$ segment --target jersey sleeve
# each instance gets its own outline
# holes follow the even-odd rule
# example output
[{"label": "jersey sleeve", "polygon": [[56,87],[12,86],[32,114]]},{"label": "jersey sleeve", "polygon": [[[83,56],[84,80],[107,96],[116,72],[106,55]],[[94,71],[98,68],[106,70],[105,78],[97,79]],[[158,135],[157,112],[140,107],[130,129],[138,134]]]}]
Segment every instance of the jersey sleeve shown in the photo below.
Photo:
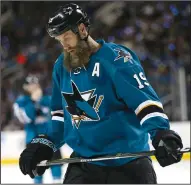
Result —
[{"label": "jersey sleeve", "polygon": [[152,140],[155,134],[158,129],[169,129],[169,121],[167,116],[164,112],[163,106],[158,97],[156,93],[147,79],[143,69],[138,60],[138,58],[134,53],[132,54],[128,51],[123,51],[128,53],[125,59],[125,55],[117,60],[113,61],[115,70],[114,70],[113,80],[116,91],[118,97],[124,101],[128,108],[132,110],[136,115],[140,122],[140,124],[144,131],[149,132]]},{"label": "jersey sleeve", "polygon": [[29,124],[33,122],[34,122],[36,115],[36,113],[34,105],[32,102],[26,102],[23,97],[21,97],[16,100],[16,101],[13,105],[13,111],[15,116],[21,123],[25,124]]},{"label": "jersey sleeve", "polygon": [[54,66],[52,77],[52,93],[50,106],[51,110],[51,124],[48,130],[48,131],[47,135],[50,137],[51,141],[55,144],[56,148],[60,148],[64,143],[64,115],[62,103],[62,98],[61,91],[59,87],[59,75],[56,68],[56,65]]}]

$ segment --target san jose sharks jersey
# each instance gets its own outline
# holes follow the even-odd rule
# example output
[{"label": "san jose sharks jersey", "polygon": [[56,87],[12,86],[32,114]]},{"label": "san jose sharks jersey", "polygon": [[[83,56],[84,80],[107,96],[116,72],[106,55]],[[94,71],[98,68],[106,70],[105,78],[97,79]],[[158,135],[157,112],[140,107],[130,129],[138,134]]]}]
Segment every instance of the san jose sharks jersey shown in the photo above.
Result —
[{"label": "san jose sharks jersey", "polygon": [[[49,132],[49,136],[57,148],[61,147],[65,142],[80,156],[89,157],[127,152],[137,152],[149,150],[148,138],[149,138],[148,132],[152,140],[157,129],[169,129],[169,121],[167,116],[164,112],[163,107],[156,93],[148,82],[143,69],[138,58],[134,52],[124,46],[99,40],[98,42],[103,46],[97,52],[91,55],[88,65],[83,67],[79,67],[69,72],[63,67],[64,58],[63,54],[59,56],[54,66],[53,73],[53,86],[51,106],[52,112],[52,128]],[[132,160],[132,157],[127,159],[122,159],[93,162],[99,165],[112,166],[122,165]]]},{"label": "san jose sharks jersey", "polygon": [[51,100],[50,96],[44,96],[37,102],[31,101],[33,100],[29,97],[31,96],[24,95],[20,95],[16,100],[13,106],[14,114],[20,122],[24,124],[24,129],[26,133],[26,143],[29,143],[33,138],[39,134],[46,134],[46,133],[48,130],[48,126],[51,126],[50,104],[50,100]]}]

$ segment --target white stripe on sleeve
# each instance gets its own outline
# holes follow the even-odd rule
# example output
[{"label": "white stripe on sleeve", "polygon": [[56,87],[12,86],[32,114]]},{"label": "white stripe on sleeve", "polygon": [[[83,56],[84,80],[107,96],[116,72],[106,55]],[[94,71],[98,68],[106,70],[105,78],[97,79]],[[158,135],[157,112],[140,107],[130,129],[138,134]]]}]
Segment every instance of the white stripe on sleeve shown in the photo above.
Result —
[{"label": "white stripe on sleeve", "polygon": [[140,122],[141,125],[147,120],[150,118],[157,117],[159,117],[157,116],[161,117],[165,119],[168,119],[167,115],[163,113],[155,112],[153,113],[151,113],[145,116]]},{"label": "white stripe on sleeve", "polygon": [[64,118],[62,117],[57,116],[53,116],[52,119],[53,120],[61,121],[64,122]]}]

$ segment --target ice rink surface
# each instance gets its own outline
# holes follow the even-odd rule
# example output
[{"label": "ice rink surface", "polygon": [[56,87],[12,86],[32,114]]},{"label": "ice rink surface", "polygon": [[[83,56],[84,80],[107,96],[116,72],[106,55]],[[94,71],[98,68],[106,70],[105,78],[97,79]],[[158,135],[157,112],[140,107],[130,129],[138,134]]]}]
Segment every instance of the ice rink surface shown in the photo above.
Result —
[{"label": "ice rink surface", "polygon": [[[190,162],[189,160],[187,161],[181,161],[181,162],[164,168],[160,166],[159,165],[157,162],[153,162],[155,170],[157,174],[158,183],[163,183],[180,184],[178,183],[190,184]],[[16,165],[3,165],[5,166],[1,166],[1,183],[20,183],[18,184],[27,183],[33,183],[32,179],[27,175],[28,176],[24,176],[20,171],[18,166]],[[47,170],[44,176],[44,182],[42,183],[53,183],[52,178],[49,170]],[[67,165],[64,165],[62,169],[63,171],[63,176],[64,178],[64,173],[66,169]]]}]

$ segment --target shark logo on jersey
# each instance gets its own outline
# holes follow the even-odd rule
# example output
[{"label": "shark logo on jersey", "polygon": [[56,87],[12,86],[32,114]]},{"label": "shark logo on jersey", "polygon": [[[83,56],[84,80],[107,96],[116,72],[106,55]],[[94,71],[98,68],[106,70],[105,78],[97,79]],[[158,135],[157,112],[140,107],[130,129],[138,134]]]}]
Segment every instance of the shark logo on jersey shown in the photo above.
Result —
[{"label": "shark logo on jersey", "polygon": [[68,106],[66,106],[67,111],[70,113],[72,120],[73,125],[75,125],[77,129],[78,128],[79,128],[81,121],[99,121],[100,119],[99,114],[98,116],[99,108],[100,106],[104,97],[103,95],[100,95],[96,104],[95,105],[97,95],[93,95],[95,91],[95,89],[89,90],[84,92],[80,92],[77,87],[75,83],[72,80],[71,82],[73,93],[68,93],[62,92],[62,94],[64,97],[66,101]]},{"label": "shark logo on jersey", "polygon": [[131,59],[132,61],[132,57],[130,53],[128,52],[126,52],[119,48],[115,48],[117,49],[113,49],[118,52],[118,56],[116,57],[114,61],[115,61],[121,58],[124,58],[124,62],[130,61],[132,63]]}]

